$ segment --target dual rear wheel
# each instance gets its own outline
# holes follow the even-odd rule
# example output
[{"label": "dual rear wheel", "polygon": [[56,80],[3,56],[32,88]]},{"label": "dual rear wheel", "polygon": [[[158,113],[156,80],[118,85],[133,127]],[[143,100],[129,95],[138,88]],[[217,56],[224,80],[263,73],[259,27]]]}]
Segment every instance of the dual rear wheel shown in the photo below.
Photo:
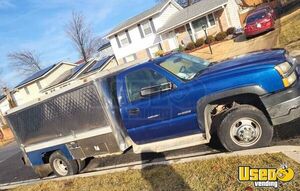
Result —
[{"label": "dual rear wheel", "polygon": [[83,169],[85,165],[85,161],[83,160],[70,160],[65,157],[60,151],[54,151],[56,152],[52,153],[49,159],[49,161],[51,168],[56,175],[59,176],[64,176],[73,175],[78,173]]}]

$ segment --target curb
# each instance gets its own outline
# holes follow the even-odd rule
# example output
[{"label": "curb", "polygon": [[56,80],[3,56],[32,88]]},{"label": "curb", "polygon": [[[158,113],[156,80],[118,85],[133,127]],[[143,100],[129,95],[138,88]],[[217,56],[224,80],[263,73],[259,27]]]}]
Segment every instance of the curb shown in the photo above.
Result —
[{"label": "curb", "polygon": [[48,177],[44,179],[39,179],[31,180],[0,185],[0,190],[11,189],[21,186],[52,181],[57,181],[68,180],[76,178],[81,178],[101,175],[106,174],[119,172],[126,171],[132,169],[136,169],[134,170],[140,169],[151,166],[158,165],[164,165],[177,164],[195,161],[226,157],[244,156],[251,155],[257,155],[269,153],[269,154],[281,152],[297,162],[300,163],[300,146],[274,146],[270,147],[255,149],[241,151],[212,154],[206,153],[202,153],[202,156],[197,155],[192,156],[191,154],[178,156],[174,157],[167,158],[166,161],[154,162],[143,164],[142,161],[135,162],[124,165],[120,165],[108,167],[100,168],[96,169],[98,171],[81,174],[65,177],[53,178],[55,177]]}]

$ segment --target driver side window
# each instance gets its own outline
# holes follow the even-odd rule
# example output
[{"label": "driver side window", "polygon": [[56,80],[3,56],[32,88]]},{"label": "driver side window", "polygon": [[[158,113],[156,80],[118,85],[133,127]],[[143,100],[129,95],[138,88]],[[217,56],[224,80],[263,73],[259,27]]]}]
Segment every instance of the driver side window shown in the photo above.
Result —
[{"label": "driver side window", "polygon": [[142,69],[129,73],[125,78],[126,85],[128,96],[130,101],[135,101],[141,99],[142,99],[141,93],[140,93],[142,88],[144,88],[159,85],[165,83],[169,82],[168,81],[165,77],[153,70],[149,69]]}]

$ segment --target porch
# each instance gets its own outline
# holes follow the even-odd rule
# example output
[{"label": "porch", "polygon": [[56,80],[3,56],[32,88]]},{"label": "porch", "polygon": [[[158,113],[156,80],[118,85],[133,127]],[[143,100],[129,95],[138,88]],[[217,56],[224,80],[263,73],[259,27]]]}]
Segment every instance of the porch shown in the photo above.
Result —
[{"label": "porch", "polygon": [[232,26],[228,17],[226,6],[222,6],[204,14],[200,14],[195,17],[191,19],[187,19],[183,22],[176,25],[176,24],[167,28],[167,27],[160,30],[160,33],[162,41],[162,46],[165,51],[170,51],[178,48],[180,44],[182,46],[187,45],[190,41],[196,42],[197,39],[205,37],[205,34],[202,26],[206,26],[208,35],[214,35],[220,32],[226,31],[230,27]]}]

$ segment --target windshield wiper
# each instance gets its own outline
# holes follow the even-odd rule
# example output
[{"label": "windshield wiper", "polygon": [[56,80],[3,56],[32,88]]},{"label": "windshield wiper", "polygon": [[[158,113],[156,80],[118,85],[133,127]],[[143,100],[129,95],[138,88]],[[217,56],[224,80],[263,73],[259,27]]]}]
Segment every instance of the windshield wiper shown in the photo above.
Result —
[{"label": "windshield wiper", "polygon": [[195,78],[199,76],[210,67],[216,63],[214,62],[210,62],[212,63],[209,63],[205,69],[199,71],[195,74],[193,78]]}]

